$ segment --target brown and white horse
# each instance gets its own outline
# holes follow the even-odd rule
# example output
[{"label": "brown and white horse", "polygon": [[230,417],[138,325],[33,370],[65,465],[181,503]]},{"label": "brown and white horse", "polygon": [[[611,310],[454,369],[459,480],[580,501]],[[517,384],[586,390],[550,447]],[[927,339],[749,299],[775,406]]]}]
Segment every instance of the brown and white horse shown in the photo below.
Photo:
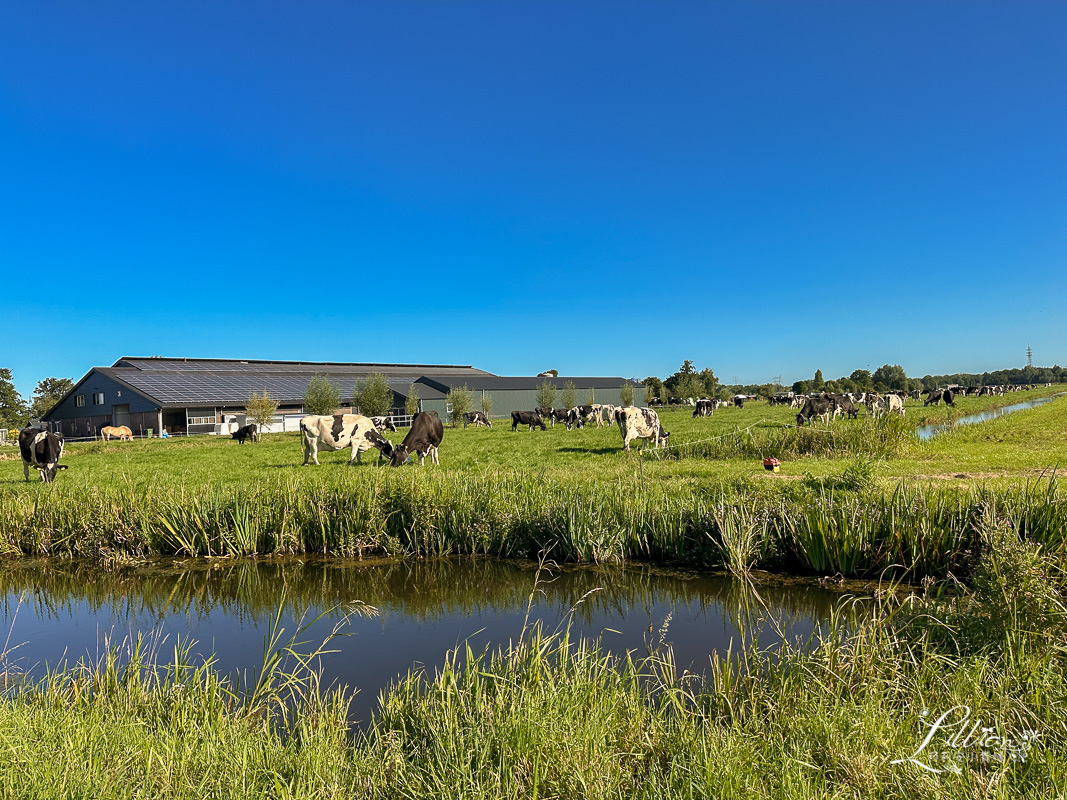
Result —
[{"label": "brown and white horse", "polygon": [[133,436],[131,429],[126,426],[106,426],[101,429],[101,435],[105,441],[109,441],[112,436],[118,437],[121,440],[132,440]]}]

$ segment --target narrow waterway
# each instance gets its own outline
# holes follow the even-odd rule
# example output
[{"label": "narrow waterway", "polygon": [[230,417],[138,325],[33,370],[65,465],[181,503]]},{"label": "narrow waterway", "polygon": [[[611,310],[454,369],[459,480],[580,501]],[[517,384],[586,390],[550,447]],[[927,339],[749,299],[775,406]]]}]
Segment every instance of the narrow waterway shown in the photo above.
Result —
[{"label": "narrow waterway", "polygon": [[1025,401],[1007,406],[991,409],[962,417],[949,423],[922,426],[916,429],[916,435],[920,441],[928,441],[938,435],[952,429],[957,426],[974,424],[988,421],[1007,414],[1040,406],[1066,394],[1062,392],[1049,396]]},{"label": "narrow waterway", "polygon": [[222,673],[251,673],[262,664],[264,644],[280,607],[287,641],[304,621],[326,613],[300,637],[305,652],[324,639],[344,616],[344,607],[360,602],[376,608],[374,616],[352,614],[321,664],[326,682],[358,688],[352,718],[364,724],[376,711],[378,694],[413,667],[432,673],[449,651],[468,642],[476,653],[518,639],[525,625],[539,622],[550,632],[570,624],[574,635],[600,637],[610,651],[644,653],[661,643],[672,645],[679,667],[702,672],[712,651],[724,652],[758,636],[761,645],[774,645],[780,638],[766,619],[778,619],[787,638],[806,637],[840,595],[806,583],[760,585],[763,606],[731,578],[652,567],[559,567],[541,572],[534,563],[473,559],[420,562],[379,562],[293,559],[268,562],[164,561],[104,571],[94,565],[17,562],[0,565],[4,599],[0,621],[6,640],[3,668],[37,678],[48,668],[96,660],[110,645],[120,647],[142,634],[155,644],[158,661],[167,662],[179,640],[191,643],[199,659],[213,654]]}]

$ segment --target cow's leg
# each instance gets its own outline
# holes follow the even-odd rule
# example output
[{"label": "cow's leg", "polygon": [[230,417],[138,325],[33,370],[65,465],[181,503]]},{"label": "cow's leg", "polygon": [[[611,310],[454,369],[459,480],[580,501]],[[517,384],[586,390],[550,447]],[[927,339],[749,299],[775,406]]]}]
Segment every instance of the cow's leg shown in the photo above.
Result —
[{"label": "cow's leg", "polygon": [[24,461],[24,473],[25,481],[29,483],[29,468],[30,466],[28,462]]}]

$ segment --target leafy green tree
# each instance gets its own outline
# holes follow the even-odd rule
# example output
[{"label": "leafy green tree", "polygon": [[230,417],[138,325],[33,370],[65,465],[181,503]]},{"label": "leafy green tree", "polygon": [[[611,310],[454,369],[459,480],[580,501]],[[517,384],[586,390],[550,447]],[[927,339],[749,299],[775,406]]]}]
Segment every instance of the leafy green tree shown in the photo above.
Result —
[{"label": "leafy green tree", "polygon": [[389,414],[393,408],[394,394],[385,376],[379,373],[371,373],[365,380],[357,381],[355,388],[353,400],[360,413],[366,416],[380,416]]},{"label": "leafy green tree", "polygon": [[553,408],[555,403],[557,393],[557,389],[555,385],[546,379],[540,385],[537,390],[536,401],[538,407]]},{"label": "leafy green tree", "polygon": [[279,406],[279,402],[273,398],[265,390],[260,394],[252,393],[247,400],[245,408],[247,420],[257,425],[257,429],[261,432],[271,424]]},{"label": "leafy green tree", "polygon": [[568,409],[575,407],[577,398],[577,388],[573,382],[568,380],[564,385],[560,395],[562,406]]},{"label": "leafy green tree", "polygon": [[419,410],[419,397],[417,385],[413,382],[409,388],[408,395],[405,404],[405,412],[410,416],[414,416]]},{"label": "leafy green tree", "polygon": [[719,379],[715,376],[713,371],[709,368],[705,368],[698,374],[703,384],[703,391],[704,395],[710,398],[714,398],[718,395],[719,385]]},{"label": "leafy green tree", "polygon": [[646,391],[646,403],[650,401],[652,397],[662,398],[664,393],[664,384],[658,377],[650,376],[643,381]]},{"label": "leafy green tree", "polygon": [[865,369],[858,369],[853,371],[849,377],[853,381],[856,391],[869,391],[873,389],[873,380],[870,371]]},{"label": "leafy green tree", "polygon": [[333,415],[342,402],[339,388],[328,376],[315,374],[310,381],[303,397],[303,407],[307,413],[321,415]]},{"label": "leafy green tree", "polygon": [[620,390],[620,401],[623,406],[634,406],[635,392],[633,385],[628,382],[623,384]]},{"label": "leafy green tree", "polygon": [[473,392],[465,385],[462,387],[455,387],[450,390],[446,397],[447,402],[450,408],[450,419],[453,427],[457,427],[462,424],[466,428],[466,420],[464,415],[473,409]]},{"label": "leafy green tree", "polygon": [[675,395],[683,400],[699,397],[703,394],[704,385],[698,375],[691,373],[683,373],[675,384],[673,391]]},{"label": "leafy green tree", "polygon": [[899,365],[891,365],[885,364],[874,372],[872,379],[876,390],[881,391],[904,389],[908,389],[908,379],[903,367]]},{"label": "leafy green tree", "polygon": [[811,386],[814,391],[823,391],[825,384],[824,378],[821,369],[817,369],[814,376]]},{"label": "leafy green tree", "polygon": [[74,385],[72,380],[67,378],[44,378],[37,383],[29,410],[29,416],[38,420],[53,407]]},{"label": "leafy green tree", "polygon": [[23,428],[28,421],[28,412],[26,404],[12,382],[12,374],[9,368],[0,368],[0,426],[6,429]]},{"label": "leafy green tree", "polygon": [[799,380],[792,384],[791,390],[797,394],[807,394],[810,389],[809,381]]}]

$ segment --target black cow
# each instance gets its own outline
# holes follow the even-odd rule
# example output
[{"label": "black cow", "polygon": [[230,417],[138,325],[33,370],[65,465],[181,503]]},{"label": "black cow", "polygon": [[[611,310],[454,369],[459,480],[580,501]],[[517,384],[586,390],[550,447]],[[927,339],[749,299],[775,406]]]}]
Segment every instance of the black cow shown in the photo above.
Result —
[{"label": "black cow", "polygon": [[431,411],[417,413],[413,418],[411,428],[402,443],[393,450],[391,462],[391,466],[398,467],[405,463],[412,452],[418,454],[420,466],[424,464],[425,457],[429,455],[433,464],[439,464],[439,446],[443,438],[443,425],[436,411]]},{"label": "black cow", "polygon": [[472,411],[464,413],[464,417],[468,423],[477,426],[492,427],[492,424],[483,411]]},{"label": "black cow", "polygon": [[39,470],[43,482],[48,483],[54,481],[57,471],[67,469],[67,466],[58,464],[63,451],[64,441],[62,434],[55,434],[40,428],[28,427],[20,431],[18,441],[24,468],[25,481],[29,481],[29,470],[31,466]]},{"label": "black cow", "polygon": [[942,390],[933,390],[928,392],[928,396],[924,402],[924,407],[932,404],[936,406],[939,405],[944,393]]},{"label": "black cow", "polygon": [[535,411],[540,417],[547,418],[552,415],[552,409],[549,407],[536,407]]},{"label": "black cow", "polygon": [[240,428],[232,434],[232,438],[237,440],[239,444],[243,444],[245,439],[249,439],[252,443],[258,442],[259,438],[258,430],[256,424],[248,424]]},{"label": "black cow", "polygon": [[810,423],[814,417],[821,417],[827,422],[833,409],[833,402],[831,398],[822,396],[809,397],[805,402],[803,408],[797,416],[797,426],[799,427],[806,422]]},{"label": "black cow", "polygon": [[511,413],[512,423],[512,430],[515,431],[519,425],[528,425],[532,432],[536,426],[540,426],[541,430],[547,430],[541,415],[538,411],[514,411]]},{"label": "black cow", "polygon": [[734,404],[737,408],[743,408],[744,403],[747,398],[745,395],[739,395],[741,394],[733,396],[732,400]]}]

